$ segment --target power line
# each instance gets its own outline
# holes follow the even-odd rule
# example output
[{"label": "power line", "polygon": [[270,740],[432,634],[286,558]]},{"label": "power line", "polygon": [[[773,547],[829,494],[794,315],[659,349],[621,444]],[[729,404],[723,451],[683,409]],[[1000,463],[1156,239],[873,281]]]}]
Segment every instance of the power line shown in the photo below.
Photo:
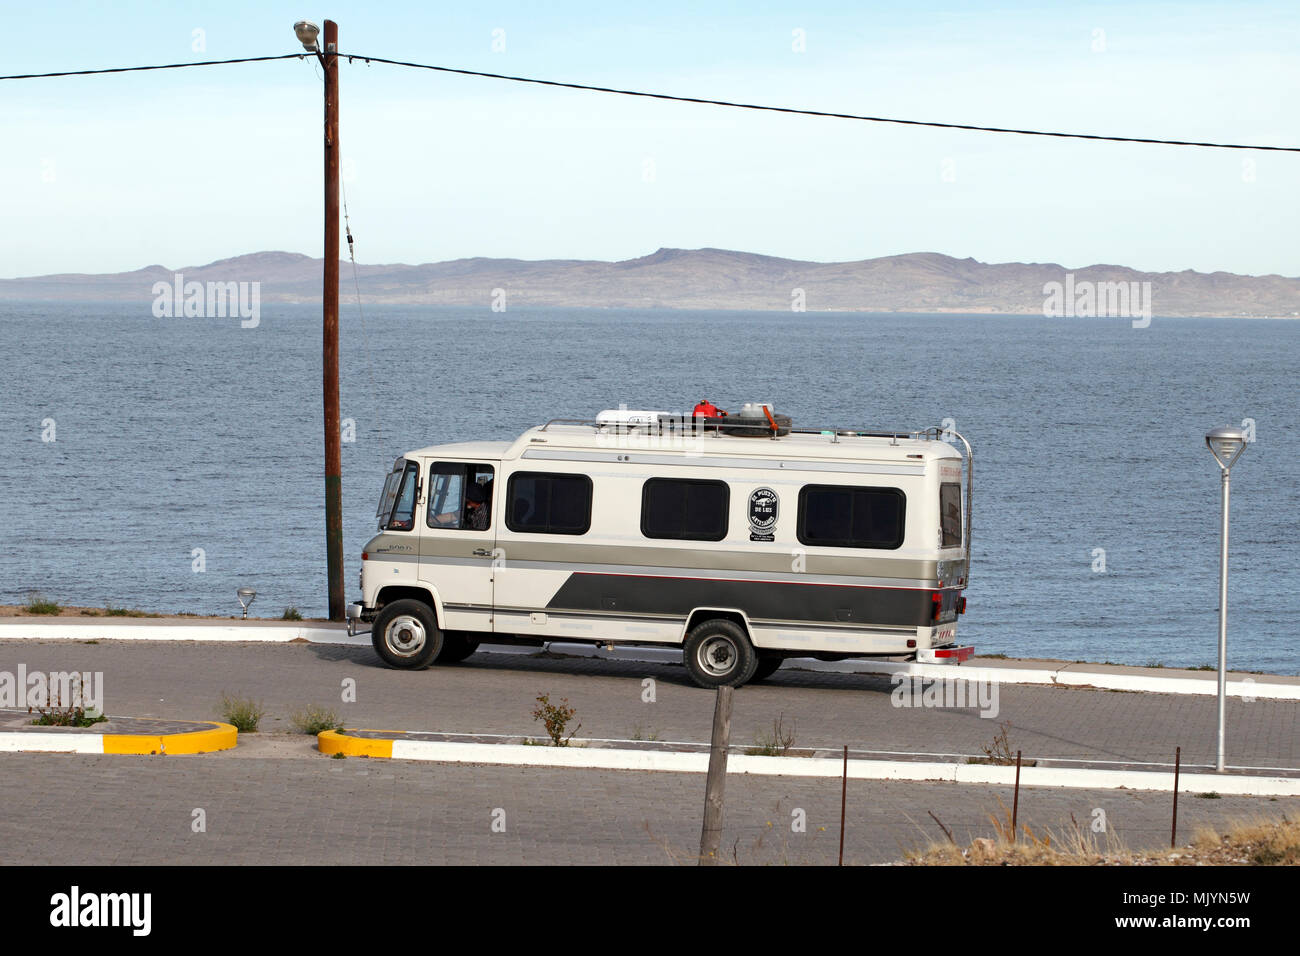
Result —
[{"label": "power line", "polygon": [[120,73],[175,69],[191,67],[221,65],[270,61],[304,57],[312,54],[302,53],[292,53],[279,55],[203,61],[195,61],[153,65],[42,73],[10,75],[0,76],[0,80],[18,80]]},{"label": "power line", "polygon": [[[693,104],[844,120],[965,131],[1110,142],[1241,150],[1271,151],[1300,153],[1300,146],[1276,146],[1079,133],[918,120],[796,108],[634,90],[463,69],[349,53],[338,53],[350,61],[357,60],[466,76],[552,87]],[[303,58],[312,54],[292,53],[280,55],[114,68],[0,76],[0,80],[16,80],[174,69]]]},{"label": "power line", "polygon": [[1245,150],[1300,152],[1300,146],[1269,146],[1061,132],[904,119],[756,104],[623,89],[453,68],[350,54],[339,54],[366,61],[476,77],[497,79],[530,84],[680,102],[817,117],[956,130],[1116,142]]}]

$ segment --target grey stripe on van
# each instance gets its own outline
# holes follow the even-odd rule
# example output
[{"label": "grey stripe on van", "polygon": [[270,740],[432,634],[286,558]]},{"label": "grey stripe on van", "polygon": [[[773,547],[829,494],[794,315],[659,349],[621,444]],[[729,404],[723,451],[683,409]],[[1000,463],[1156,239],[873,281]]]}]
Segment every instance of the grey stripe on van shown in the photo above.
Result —
[{"label": "grey stripe on van", "polygon": [[[421,557],[469,558],[476,549],[497,549],[499,557],[506,562],[535,562],[563,565],[571,569],[582,564],[628,569],[733,571],[788,575],[799,574],[889,579],[895,583],[916,582],[921,586],[937,581],[938,561],[932,560],[810,553],[803,555],[803,572],[794,572],[792,554],[786,549],[743,550],[720,548],[697,548],[589,543],[557,535],[543,541],[506,537],[494,540],[488,532],[467,532],[453,536],[423,536],[419,542]],[[486,565],[491,558],[481,556],[480,560]]]}]

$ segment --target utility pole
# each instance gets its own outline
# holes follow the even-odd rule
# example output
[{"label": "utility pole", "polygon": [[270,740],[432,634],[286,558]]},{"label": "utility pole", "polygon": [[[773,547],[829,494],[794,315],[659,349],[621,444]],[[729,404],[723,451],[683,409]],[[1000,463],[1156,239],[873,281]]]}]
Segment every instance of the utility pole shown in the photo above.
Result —
[{"label": "utility pole", "polygon": [[340,168],[339,129],[338,26],[328,18],[324,23],[324,45],[321,58],[324,74],[324,172],[325,190],[323,320],[323,377],[328,595],[328,615],[330,620],[343,620],[345,608],[341,499],[341,441],[339,363]]}]

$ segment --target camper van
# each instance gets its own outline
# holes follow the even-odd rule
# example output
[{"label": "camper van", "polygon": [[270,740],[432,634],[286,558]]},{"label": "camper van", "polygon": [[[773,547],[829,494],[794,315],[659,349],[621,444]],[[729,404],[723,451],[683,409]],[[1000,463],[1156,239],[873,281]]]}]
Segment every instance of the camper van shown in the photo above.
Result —
[{"label": "camper van", "polygon": [[464,660],[483,643],[541,645],[551,641],[680,647],[689,676],[702,687],[737,686],[769,677],[789,658],[901,657],[930,662],[960,662],[974,650],[956,642],[969,577],[973,463],[970,444],[954,431],[936,428],[899,433],[797,426],[765,404],[747,405],[735,416],[703,403],[693,415],[618,409],[589,420],[554,419],[510,441],[433,445],[400,456],[387,476],[377,509],[378,531],[361,554],[361,600],[348,606],[349,630],[369,621],[376,653],[392,667],[413,668]]}]

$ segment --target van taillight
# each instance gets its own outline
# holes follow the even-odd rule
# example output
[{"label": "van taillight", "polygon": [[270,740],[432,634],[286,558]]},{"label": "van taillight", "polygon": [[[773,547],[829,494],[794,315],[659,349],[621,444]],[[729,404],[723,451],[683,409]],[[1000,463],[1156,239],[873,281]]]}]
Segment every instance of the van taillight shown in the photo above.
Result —
[{"label": "van taillight", "polygon": [[966,613],[967,599],[963,596],[959,598],[958,609],[958,613],[962,614]]},{"label": "van taillight", "polygon": [[362,561],[368,560],[368,553],[364,551],[363,550],[361,557]]},{"label": "van taillight", "polygon": [[932,613],[932,620],[937,621],[941,615],[942,602],[943,597],[941,592],[932,592],[932,599],[933,608]]}]

